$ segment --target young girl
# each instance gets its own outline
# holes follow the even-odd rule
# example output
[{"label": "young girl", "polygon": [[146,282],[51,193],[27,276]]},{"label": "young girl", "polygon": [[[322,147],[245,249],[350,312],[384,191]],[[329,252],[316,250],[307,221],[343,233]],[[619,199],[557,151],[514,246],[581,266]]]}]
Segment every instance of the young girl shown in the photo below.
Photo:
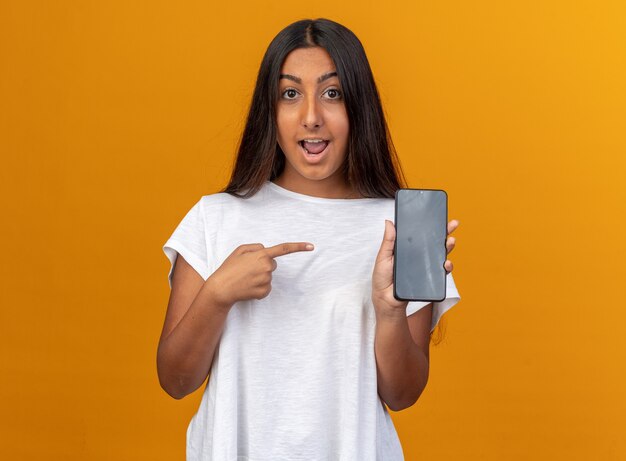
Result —
[{"label": "young girl", "polygon": [[[269,45],[261,64],[248,117],[230,182],[222,192],[203,196],[185,216],[163,248],[172,265],[169,275],[171,293],[157,357],[159,379],[164,390],[177,400],[197,389],[209,377],[200,406],[187,429],[187,460],[263,461],[326,460],[403,460],[403,452],[387,408],[397,411],[413,405],[427,384],[430,335],[442,315],[460,299],[451,275],[452,263],[446,260],[447,293],[445,301],[434,303],[396,301],[393,295],[394,193],[402,184],[375,83],[362,44],[350,30],[330,20],[300,20],[281,31]],[[448,253],[454,246],[454,238],[447,237]],[[448,234],[456,228],[458,221],[448,223]]]}]

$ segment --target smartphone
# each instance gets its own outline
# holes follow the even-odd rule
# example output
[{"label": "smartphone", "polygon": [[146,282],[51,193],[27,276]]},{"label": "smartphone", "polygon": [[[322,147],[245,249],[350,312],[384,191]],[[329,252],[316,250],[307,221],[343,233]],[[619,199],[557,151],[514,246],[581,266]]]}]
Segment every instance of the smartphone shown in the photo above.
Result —
[{"label": "smartphone", "polygon": [[394,296],[397,300],[410,301],[444,301],[446,293],[446,271],[444,265],[447,255],[446,245],[447,231],[447,194],[444,190],[424,189],[398,189],[395,195],[395,220],[396,234],[394,250],[393,284],[394,288]]}]

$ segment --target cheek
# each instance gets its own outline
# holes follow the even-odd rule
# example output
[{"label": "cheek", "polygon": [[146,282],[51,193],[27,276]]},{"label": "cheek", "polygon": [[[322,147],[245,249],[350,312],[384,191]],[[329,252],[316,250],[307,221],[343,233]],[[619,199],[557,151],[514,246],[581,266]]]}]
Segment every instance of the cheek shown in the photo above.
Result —
[{"label": "cheek", "polygon": [[335,135],[336,141],[344,147],[347,146],[348,141],[349,137],[349,123],[346,121],[342,121],[341,123],[336,125]]},{"label": "cheek", "polygon": [[341,108],[344,109],[336,112],[332,114],[332,121],[334,134],[337,139],[342,141],[347,142],[349,131],[349,122],[345,108]]},{"label": "cheek", "polygon": [[292,136],[293,132],[293,117],[289,115],[291,114],[283,112],[277,112],[276,122],[277,124],[277,132],[279,139],[284,140],[288,139]]},{"label": "cheek", "polygon": [[342,156],[341,154],[342,159],[346,157],[349,141],[349,123],[347,119],[343,119],[341,124],[338,127],[337,135],[337,139],[341,148]]}]

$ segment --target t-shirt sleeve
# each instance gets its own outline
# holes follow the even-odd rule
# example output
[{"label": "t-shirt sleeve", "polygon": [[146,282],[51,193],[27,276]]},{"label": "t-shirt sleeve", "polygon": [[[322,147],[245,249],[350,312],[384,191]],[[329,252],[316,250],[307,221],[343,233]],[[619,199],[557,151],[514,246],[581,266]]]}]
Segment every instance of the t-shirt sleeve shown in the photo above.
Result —
[{"label": "t-shirt sleeve", "polygon": [[185,259],[201,276],[205,281],[209,276],[209,270],[205,221],[201,198],[187,213],[164,245],[163,250],[170,262],[170,268],[168,276],[169,286],[172,287],[172,277],[174,267],[178,254],[182,255]]},{"label": "t-shirt sleeve", "polygon": [[[433,311],[431,325],[431,332],[434,330],[441,317],[460,300],[460,296],[451,273],[446,274],[446,295],[445,299],[439,302],[433,302]],[[415,301],[410,301],[407,306],[406,312],[408,316],[414,313],[429,304],[429,302]]]}]

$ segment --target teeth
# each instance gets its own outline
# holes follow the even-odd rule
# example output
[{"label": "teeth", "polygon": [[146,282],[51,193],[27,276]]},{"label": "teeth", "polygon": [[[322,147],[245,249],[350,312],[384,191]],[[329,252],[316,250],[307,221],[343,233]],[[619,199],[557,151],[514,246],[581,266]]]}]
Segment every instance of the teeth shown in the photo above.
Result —
[{"label": "teeth", "polygon": [[324,140],[314,139],[316,140],[312,139],[304,139],[306,140],[302,140],[302,142],[306,142],[317,143],[325,142]]}]

